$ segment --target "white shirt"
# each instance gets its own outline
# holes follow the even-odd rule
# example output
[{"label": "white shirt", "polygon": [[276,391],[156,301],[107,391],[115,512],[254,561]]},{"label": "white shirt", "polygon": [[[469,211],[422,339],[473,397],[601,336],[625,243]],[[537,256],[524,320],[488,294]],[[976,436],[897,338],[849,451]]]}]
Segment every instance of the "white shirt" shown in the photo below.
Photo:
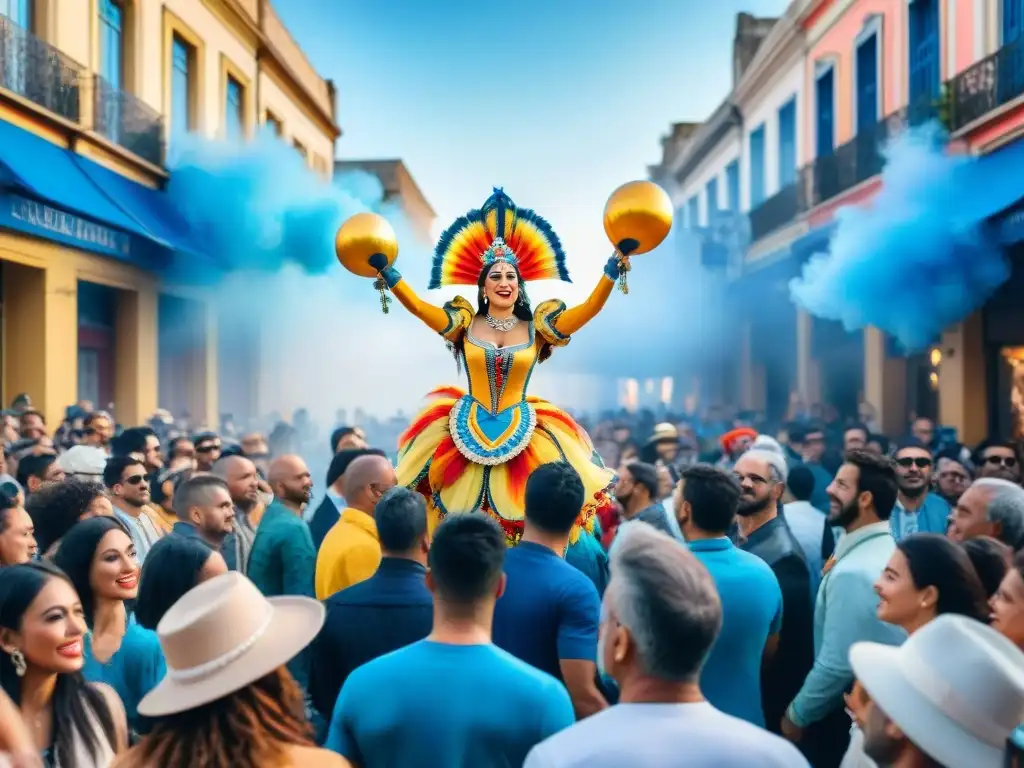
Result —
[{"label": "white shirt", "polygon": [[796,747],[783,739],[749,723],[721,712],[706,702],[683,704],[619,704],[587,718],[543,741],[528,754],[523,768],[811,768]]}]

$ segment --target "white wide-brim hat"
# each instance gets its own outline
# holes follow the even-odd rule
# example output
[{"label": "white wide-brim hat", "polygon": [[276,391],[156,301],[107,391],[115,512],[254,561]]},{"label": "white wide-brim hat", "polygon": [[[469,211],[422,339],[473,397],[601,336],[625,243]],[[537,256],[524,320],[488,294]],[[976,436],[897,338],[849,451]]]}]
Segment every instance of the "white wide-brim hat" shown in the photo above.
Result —
[{"label": "white wide-brim hat", "polygon": [[1024,721],[1024,655],[1012,642],[987,625],[962,616],[945,613],[911,635],[900,648],[871,642],[854,643],[849,654],[852,670],[872,700],[912,743],[948,768],[1002,768],[1007,740],[1018,724]]},{"label": "white wide-brim hat", "polygon": [[157,631],[167,664],[167,672],[162,681],[139,702],[138,714],[151,717],[184,712],[214,701],[244,688],[289,662],[313,640],[323,626],[325,615],[324,605],[313,599],[295,596],[265,598],[251,581],[237,572],[231,572],[202,583],[185,594],[170,608],[158,625]]}]

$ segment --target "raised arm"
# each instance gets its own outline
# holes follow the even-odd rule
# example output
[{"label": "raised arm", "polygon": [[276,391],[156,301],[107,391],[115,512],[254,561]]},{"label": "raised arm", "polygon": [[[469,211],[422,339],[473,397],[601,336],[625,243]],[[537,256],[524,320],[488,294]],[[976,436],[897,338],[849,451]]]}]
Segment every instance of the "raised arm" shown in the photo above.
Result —
[{"label": "raised arm", "polygon": [[584,302],[571,308],[567,308],[563,301],[551,300],[540,303],[535,313],[535,323],[543,341],[554,346],[563,346],[567,344],[572,334],[579,330],[597,315],[605,305],[619,277],[619,259],[613,255],[607,262],[598,284]]},{"label": "raised arm", "polygon": [[426,324],[432,330],[450,340],[455,340],[471,323],[473,315],[472,307],[464,298],[457,297],[442,308],[433,305],[419,298],[394,266],[388,266],[381,270],[380,275],[396,298],[407,310]]}]

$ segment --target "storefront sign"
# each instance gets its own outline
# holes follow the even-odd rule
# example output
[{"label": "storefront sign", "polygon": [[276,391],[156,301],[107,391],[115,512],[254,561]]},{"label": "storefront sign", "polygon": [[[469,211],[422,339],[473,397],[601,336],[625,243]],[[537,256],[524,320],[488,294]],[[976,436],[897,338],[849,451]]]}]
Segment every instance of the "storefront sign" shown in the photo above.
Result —
[{"label": "storefront sign", "polygon": [[0,226],[62,243],[85,250],[124,259],[132,256],[132,236],[124,232],[89,220],[38,201],[12,194],[0,196]]}]

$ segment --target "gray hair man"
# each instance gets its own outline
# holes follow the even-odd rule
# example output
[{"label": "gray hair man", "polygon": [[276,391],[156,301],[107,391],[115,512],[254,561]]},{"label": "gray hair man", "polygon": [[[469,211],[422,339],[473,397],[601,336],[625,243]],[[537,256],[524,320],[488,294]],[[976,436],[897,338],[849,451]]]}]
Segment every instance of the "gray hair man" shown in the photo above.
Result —
[{"label": "gray hair man", "polygon": [[1024,488],[1007,480],[996,478],[982,478],[975,481],[961,496],[951,514],[948,535],[952,540],[960,542],[981,536],[989,536],[999,539],[1017,551],[1024,543]]},{"label": "gray hair man", "polygon": [[733,472],[742,489],[737,514],[742,549],[760,558],[771,568],[782,592],[783,614],[781,630],[774,641],[770,637],[765,649],[761,681],[762,705],[767,728],[778,733],[787,706],[797,693],[814,660],[813,627],[812,579],[803,548],[786,522],[782,510],[781,499],[786,487],[788,468],[784,457],[775,451],[757,449],[746,452],[736,463]]},{"label": "gray hair man", "polygon": [[722,606],[710,574],[688,549],[651,526],[630,526],[618,536],[611,552],[611,579],[604,598],[598,665],[620,686],[620,703],[584,720],[542,742],[529,753],[524,768],[602,768],[667,765],[677,762],[679,754],[687,754],[687,764],[696,768],[741,765],[751,768],[778,766],[804,767],[809,765],[794,746],[756,726],[721,713],[706,701],[699,687],[700,671],[722,625]]}]

